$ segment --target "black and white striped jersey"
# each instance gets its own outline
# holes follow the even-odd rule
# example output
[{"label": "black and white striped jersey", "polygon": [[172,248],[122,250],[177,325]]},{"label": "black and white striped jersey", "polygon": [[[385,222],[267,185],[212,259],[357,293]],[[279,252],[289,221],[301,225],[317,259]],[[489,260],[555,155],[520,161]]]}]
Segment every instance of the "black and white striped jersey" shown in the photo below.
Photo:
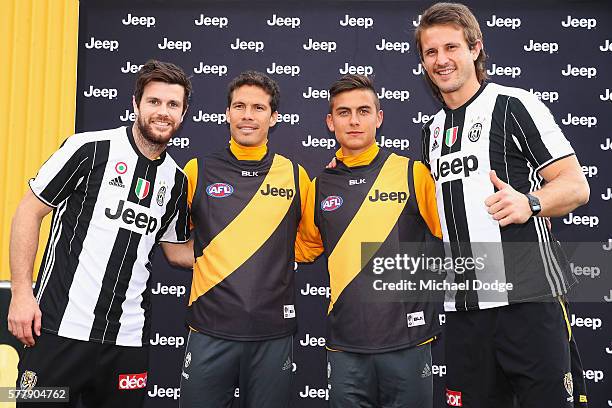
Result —
[{"label": "black and white striped jersey", "polygon": [[188,238],[186,195],[187,189],[186,176],[170,156],[164,152],[158,160],[150,160],[140,153],[136,145],[130,128],[120,128],[72,135],[43,165],[35,178],[30,180],[30,188],[41,201],[54,208],[49,238],[35,287],[36,297],[41,309],[43,329],[68,338],[128,346],[140,346],[149,342],[150,315],[151,308],[149,290],[152,255],[158,241],[185,242]]},{"label": "black and white striped jersey", "polygon": [[[435,181],[438,210],[447,253],[455,262],[455,271],[450,271],[447,277],[448,288],[445,299],[445,311],[482,309],[506,305],[515,302],[539,299],[565,293],[574,281],[567,272],[565,259],[546,225],[544,218],[536,217],[521,225],[512,225],[502,228],[488,213],[484,201],[496,191],[490,179],[489,172],[495,170],[499,178],[520,192],[527,193],[540,189],[543,181],[538,172],[555,161],[574,154],[572,147],[561,131],[548,108],[533,95],[525,90],[489,83],[483,85],[475,95],[461,107],[453,110],[445,108],[436,113],[423,128],[423,162],[428,166]],[[470,258],[482,261],[480,267],[458,268],[456,262]],[[483,288],[482,282],[512,285],[512,290],[499,290]]]}]

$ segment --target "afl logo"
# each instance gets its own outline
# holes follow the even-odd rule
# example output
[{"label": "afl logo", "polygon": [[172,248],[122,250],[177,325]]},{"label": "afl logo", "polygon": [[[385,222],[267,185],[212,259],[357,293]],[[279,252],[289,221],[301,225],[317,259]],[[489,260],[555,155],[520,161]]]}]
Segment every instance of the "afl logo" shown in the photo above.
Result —
[{"label": "afl logo", "polygon": [[468,134],[468,138],[471,142],[475,142],[479,140],[481,134],[482,128],[482,124],[480,123],[475,123],[471,128]]},{"label": "afl logo", "polygon": [[328,197],[324,199],[321,203],[321,209],[324,211],[331,212],[329,211],[334,211],[341,207],[343,203],[343,201],[342,197],[338,196],[328,196]]},{"label": "afl logo", "polygon": [[210,185],[206,188],[206,192],[209,196],[217,198],[222,198],[230,196],[234,191],[234,187],[226,183],[215,183]]}]

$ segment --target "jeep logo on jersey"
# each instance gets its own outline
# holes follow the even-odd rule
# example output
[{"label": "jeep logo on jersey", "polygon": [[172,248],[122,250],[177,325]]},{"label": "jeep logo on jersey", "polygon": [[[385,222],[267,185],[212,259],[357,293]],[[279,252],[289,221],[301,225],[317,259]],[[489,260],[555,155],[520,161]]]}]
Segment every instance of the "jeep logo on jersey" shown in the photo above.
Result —
[{"label": "jeep logo on jersey", "polygon": [[458,130],[458,126],[456,126],[446,130],[445,135],[445,143],[448,147],[452,147],[456,141],[457,140]]},{"label": "jeep logo on jersey", "polygon": [[148,196],[150,189],[150,182],[146,180],[139,177],[138,179],[134,190],[139,200],[142,200]]},{"label": "jeep logo on jersey", "polygon": [[471,173],[478,169],[478,160],[475,155],[471,155],[462,157],[458,154],[449,154],[436,159],[432,167],[432,175],[436,181],[445,182],[469,177]]},{"label": "jeep logo on jersey", "polygon": [[123,390],[128,390],[141,389],[146,388],[147,378],[147,372],[137,374],[120,374],[119,376],[118,389]]},{"label": "jeep logo on jersey", "polygon": [[210,185],[206,187],[206,192],[209,196],[217,198],[222,198],[230,196],[234,191],[234,187],[226,183],[215,183]]},{"label": "jeep logo on jersey", "polygon": [[408,193],[400,191],[396,192],[383,192],[377,189],[374,192],[374,194],[369,196],[368,199],[373,202],[380,201],[382,202],[387,201],[396,201],[400,204],[406,202],[408,198]]},{"label": "jeep logo on jersey", "polygon": [[482,128],[482,124],[480,123],[475,123],[470,129],[469,133],[468,134],[468,138],[471,142],[475,142],[479,140],[481,134]]},{"label": "jeep logo on jersey", "polygon": [[117,208],[113,214],[110,208],[105,208],[105,213],[106,217],[112,220],[119,220],[123,223],[122,227],[136,233],[148,235],[156,230],[158,226],[158,222],[156,218],[148,214],[149,209],[140,205],[122,200],[120,200]]},{"label": "jeep logo on jersey", "polygon": [[261,189],[260,193],[265,196],[284,197],[288,200],[292,199],[294,195],[294,190],[292,189],[287,189],[283,188],[273,187],[269,184],[266,184],[265,188]]},{"label": "jeep logo on jersey", "polygon": [[341,207],[343,203],[343,201],[342,197],[338,196],[328,196],[328,197],[324,199],[321,203],[321,209],[324,211],[329,212],[334,211]]}]

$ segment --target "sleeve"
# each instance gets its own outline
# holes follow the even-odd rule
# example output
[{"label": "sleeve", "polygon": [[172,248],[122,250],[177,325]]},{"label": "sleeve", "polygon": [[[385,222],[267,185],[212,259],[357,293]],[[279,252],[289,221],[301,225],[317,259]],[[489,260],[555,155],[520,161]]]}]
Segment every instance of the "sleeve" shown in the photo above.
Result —
[{"label": "sleeve", "polygon": [[434,180],[431,176],[430,172],[423,163],[415,160],[413,171],[415,190],[419,211],[433,235],[441,239],[442,237],[441,228],[438,214]]},{"label": "sleeve", "polygon": [[422,155],[421,160],[424,165],[429,169],[432,167],[430,166],[429,151],[430,131],[429,124],[431,123],[431,119],[427,124],[423,126],[421,133],[422,133]]},{"label": "sleeve", "polygon": [[508,113],[505,118],[519,144],[520,149],[525,157],[537,171],[558,160],[574,154],[574,150],[555,121],[549,109],[540,100],[526,91],[522,98],[510,97],[508,103]]},{"label": "sleeve", "polygon": [[83,138],[77,135],[73,135],[66,140],[57,151],[53,153],[49,159],[42,165],[35,177],[29,180],[29,185],[33,193],[45,204],[55,208],[75,191],[78,185],[91,170],[92,166],[94,146],[96,142],[83,143]]},{"label": "sleeve", "polygon": [[165,229],[160,237],[159,241],[174,243],[183,243],[188,241],[190,237],[189,218],[189,209],[187,203],[187,186],[188,184],[186,175],[181,170],[177,169],[174,186],[172,187],[171,196],[166,208],[166,212],[169,216],[168,221],[164,222],[165,216],[162,217],[162,225]]},{"label": "sleeve", "polygon": [[320,233],[314,221],[314,217],[316,206],[315,200],[316,196],[315,179],[303,184],[308,187],[305,195],[302,186],[302,177],[300,174],[300,191],[303,198],[302,201],[302,215],[298,229],[295,245],[295,256],[297,262],[312,262],[323,253],[323,245]]},{"label": "sleeve", "polygon": [[[191,209],[193,198],[197,184],[198,174],[198,165],[197,158],[193,158],[184,166],[184,171],[187,177],[187,204],[189,209]],[[194,226],[190,216],[189,221],[189,226],[191,230]]]}]

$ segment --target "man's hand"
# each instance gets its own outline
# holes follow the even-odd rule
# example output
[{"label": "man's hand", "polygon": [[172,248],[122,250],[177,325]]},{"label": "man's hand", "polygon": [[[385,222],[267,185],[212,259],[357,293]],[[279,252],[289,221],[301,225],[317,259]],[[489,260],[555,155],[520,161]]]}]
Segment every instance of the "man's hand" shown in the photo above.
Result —
[{"label": "man's hand", "polygon": [[336,168],[337,164],[336,159],[336,157],[333,157],[331,161],[327,164],[325,168],[328,169],[332,169]]},{"label": "man's hand", "polygon": [[494,219],[498,221],[500,226],[503,227],[512,224],[523,224],[531,217],[532,211],[527,197],[523,194],[517,191],[511,186],[498,178],[495,171],[490,171],[490,179],[493,184],[498,190],[496,193],[488,197],[485,201],[487,207],[488,213],[492,215]]},{"label": "man's hand", "polygon": [[32,331],[32,327],[38,337],[41,333],[41,322],[42,314],[38,304],[31,291],[27,293],[14,292],[10,304],[8,316],[8,330],[21,342],[27,346],[34,346],[35,342]]},{"label": "man's hand", "polygon": [[168,261],[172,266],[185,268],[188,269],[192,269],[195,261],[194,254],[193,238],[184,243],[177,243],[161,242],[160,245]]}]

